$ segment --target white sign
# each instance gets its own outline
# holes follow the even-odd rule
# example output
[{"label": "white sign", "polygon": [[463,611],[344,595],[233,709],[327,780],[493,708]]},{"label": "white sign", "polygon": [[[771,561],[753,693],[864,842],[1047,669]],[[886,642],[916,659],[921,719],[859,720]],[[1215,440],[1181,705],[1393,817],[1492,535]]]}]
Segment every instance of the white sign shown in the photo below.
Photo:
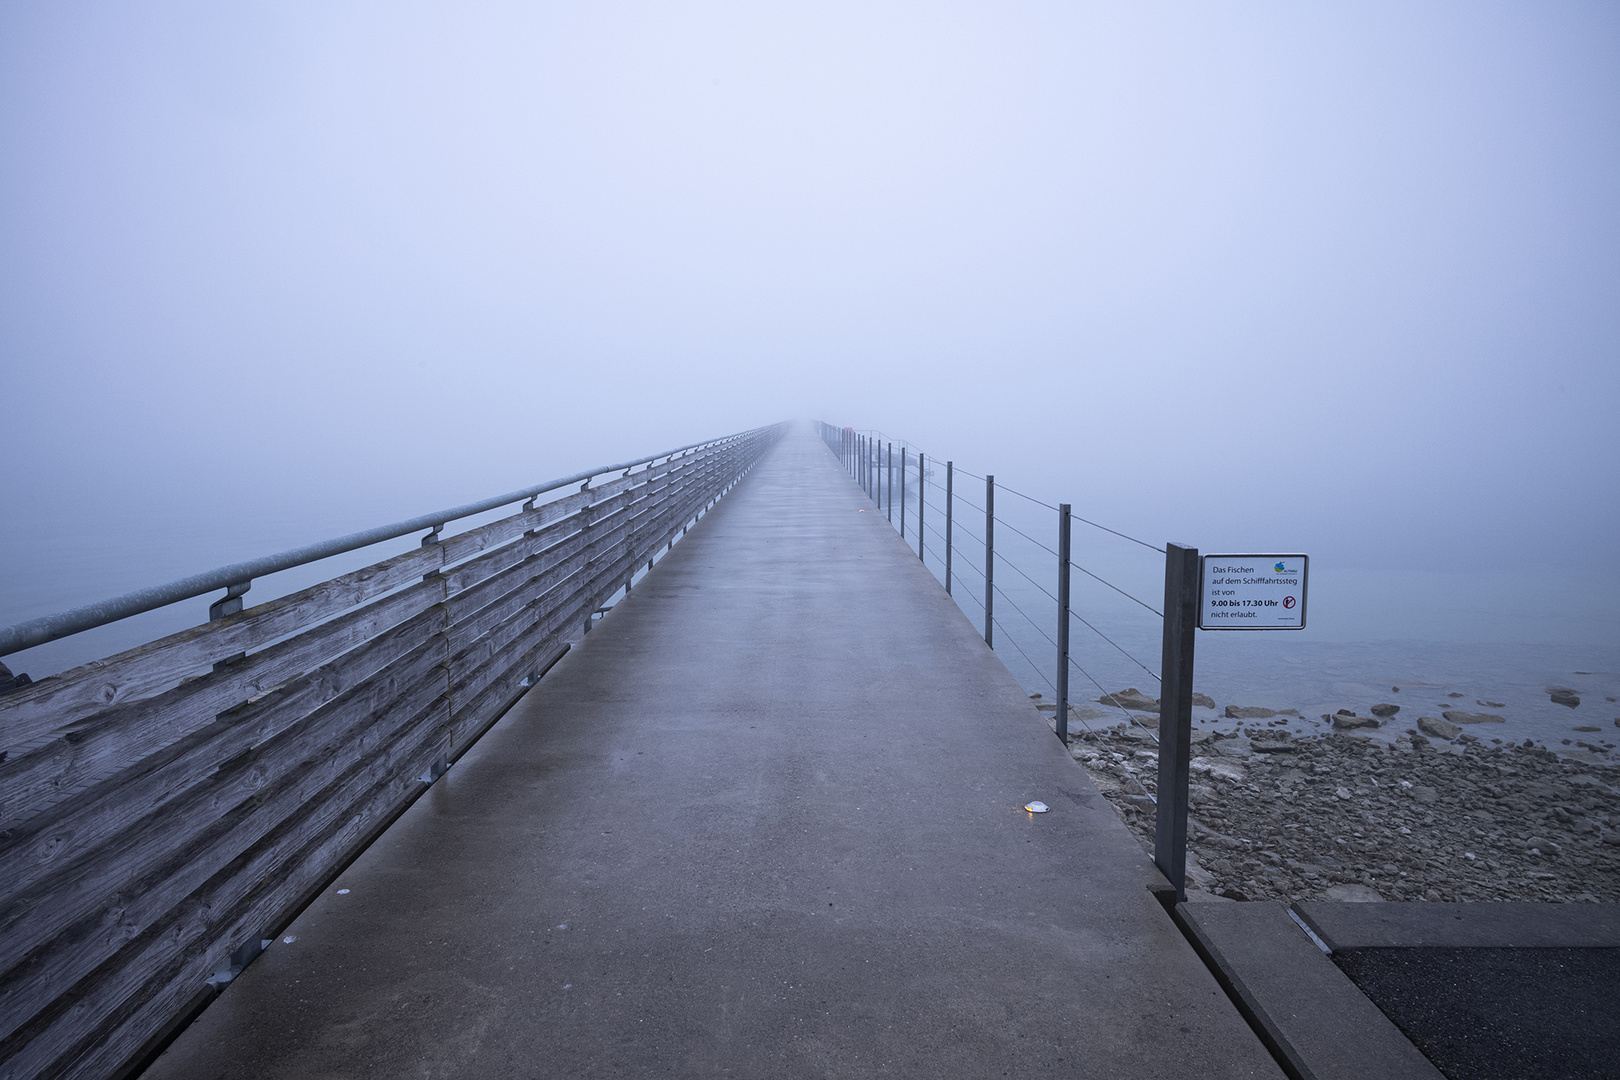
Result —
[{"label": "white sign", "polygon": [[1304,629],[1305,621],[1308,556],[1300,554],[1206,554],[1200,560],[1200,601],[1198,627],[1207,630],[1261,630]]}]

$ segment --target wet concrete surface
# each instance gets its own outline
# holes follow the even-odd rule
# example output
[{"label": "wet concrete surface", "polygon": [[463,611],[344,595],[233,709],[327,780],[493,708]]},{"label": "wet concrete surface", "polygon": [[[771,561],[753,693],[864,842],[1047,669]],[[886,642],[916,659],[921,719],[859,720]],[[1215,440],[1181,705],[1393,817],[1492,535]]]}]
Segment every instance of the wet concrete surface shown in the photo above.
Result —
[{"label": "wet concrete surface", "polygon": [[[789,437],[534,689],[220,996],[145,1074],[153,1078],[672,1076],[1281,1076],[1279,1069],[1149,891],[1161,882],[1140,847],[948,597],[808,429]],[[1042,816],[1021,810],[1033,798],[1053,808]]]}]

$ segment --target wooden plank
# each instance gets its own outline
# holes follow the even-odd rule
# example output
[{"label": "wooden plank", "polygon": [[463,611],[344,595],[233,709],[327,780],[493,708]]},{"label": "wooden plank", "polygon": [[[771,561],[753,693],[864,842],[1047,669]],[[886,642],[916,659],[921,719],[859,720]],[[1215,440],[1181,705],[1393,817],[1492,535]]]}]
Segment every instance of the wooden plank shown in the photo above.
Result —
[{"label": "wooden plank", "polygon": [[531,673],[543,671],[570,647],[554,631],[540,636],[513,662],[507,665],[499,678],[491,681],[477,696],[453,709],[450,732],[451,758],[459,757],[529,689],[521,683]]},{"label": "wooden plank", "polygon": [[81,721],[30,754],[0,762],[0,834],[214,720],[217,715],[334,658],[419,613],[444,597],[444,582],[434,578],[388,596],[250,656],[239,663],[212,672],[155,697],[132,702]]},{"label": "wooden plank", "polygon": [[617,496],[635,484],[633,476],[616,478],[592,488],[535,508],[444,539],[439,545],[444,549],[446,565],[453,565],[522,535],[526,531],[541,528],[562,518],[576,516],[580,510],[594,502]]},{"label": "wooden plank", "polygon": [[320,737],[278,739],[262,760],[242,760],[221,771],[217,781],[132,824],[103,849],[104,857],[67,867],[8,902],[0,922],[0,1033],[24,1021],[30,1009],[64,991],[286,819],[300,812],[334,780],[362,761],[387,754],[395,742],[410,735],[386,720],[407,721],[444,694],[446,684],[434,642],[427,644],[395,675],[379,706],[375,696],[356,692],[326,705],[313,727]]},{"label": "wooden plank", "polygon": [[[570,528],[577,533],[583,523],[577,516],[567,521],[555,524],[531,537],[524,537],[472,559],[444,572],[447,583],[447,598],[454,598],[521,562],[531,554],[560,541]],[[606,502],[598,512],[602,516],[618,512],[622,507],[623,495]]]},{"label": "wooden plank", "polygon": [[[657,479],[637,474],[620,480],[639,481],[640,491],[631,492],[631,511],[624,523],[615,524],[611,531],[620,535],[619,542],[604,546],[607,535],[592,536],[589,546],[593,572],[590,582],[581,587],[586,591],[586,599],[570,612],[566,603],[562,609],[553,609],[548,613],[560,625],[571,617],[577,617],[617,589],[621,575],[645,561],[655,547],[665,543],[691,515],[675,517],[676,512],[699,510],[734,478],[734,474],[718,474],[710,467],[707,482],[687,494],[691,497],[671,504],[666,512],[659,509],[654,501],[659,494],[649,490]],[[557,649],[562,646],[554,639],[538,641],[516,660],[508,659],[514,650],[530,641],[538,630],[538,622],[523,628],[521,618],[515,635],[501,634],[514,639],[497,649],[498,638],[485,642],[486,651],[493,649],[487,662],[495,676],[485,682],[472,701],[463,705],[460,715],[451,721],[455,741],[459,744],[493,720],[521,690],[514,682],[534,659],[537,649]],[[169,1002],[155,1011],[160,1021],[181,1004]],[[538,613],[533,600],[521,609],[530,614]],[[678,471],[672,467],[671,489],[677,486],[673,475]],[[173,979],[161,982],[164,987],[172,987]],[[513,591],[530,592],[526,584]],[[588,592],[593,585],[599,591],[593,596]],[[659,529],[660,522],[667,519],[668,524]],[[112,1045],[106,1039],[100,1045]]]},{"label": "wooden plank", "polygon": [[212,779],[222,766],[292,730],[304,738],[319,708],[345,691],[375,697],[377,706],[384,705],[385,681],[373,678],[441,633],[446,620],[443,610],[437,606],[255,702],[220,716],[215,722],[86,790],[79,798],[67,800],[20,826],[0,842],[0,913],[19,894],[43,878],[83,858],[135,822]]},{"label": "wooden plank", "polygon": [[29,685],[0,699],[0,749],[7,759],[18,757],[51,734],[90,715],[167,690],[189,675],[208,670],[215,661],[252,650],[417,580],[441,564],[442,553],[432,549],[417,549],[247,610],[230,617],[198,626]]},{"label": "wooden plank", "polygon": [[[587,568],[591,561],[599,558],[605,546],[622,542],[625,529],[617,528],[595,536],[577,534],[562,548],[536,557],[533,565],[516,567],[508,577],[465,595],[453,598],[445,603],[453,622],[447,631],[452,656],[510,616],[532,597],[558,587],[563,581]],[[506,590],[496,593],[495,585]],[[553,561],[555,554],[564,556]]]},{"label": "wooden plank", "polygon": [[[582,581],[572,588],[566,600],[560,604],[536,602],[519,616],[502,624],[493,632],[482,637],[448,662],[453,712],[458,707],[457,703],[476,697],[488,684],[501,678],[534,643],[547,636],[558,635],[575,620],[582,620],[596,605],[591,587]],[[516,672],[517,679],[528,672]]]},{"label": "wooden plank", "polygon": [[159,693],[221,659],[256,649],[415,580],[441,566],[461,560],[504,539],[545,527],[591,503],[645,483],[645,471],[448,538],[439,544],[414,549],[375,564],[254,607],[226,619],[210,622],[37,682],[0,700],[0,753],[8,758],[21,755],[59,728],[122,703]]},{"label": "wooden plank", "polygon": [[[393,745],[390,752],[351,766],[262,839],[170,911],[167,918],[148,927],[91,975],[53,998],[38,1020],[0,1041],[0,1059],[22,1076],[36,1075],[38,1069],[84,1053],[85,1046],[107,1036],[97,1029],[148,982],[148,972],[160,970],[195,949],[199,958],[184,963],[176,978],[184,992],[203,983],[236,946],[292,916],[291,903],[305,894],[311,881],[320,881],[370,835],[372,825],[426,787],[414,779],[439,751],[447,712],[442,701],[421,712],[409,725],[417,737]],[[124,1040],[133,1048],[145,1039],[137,1031]]]}]

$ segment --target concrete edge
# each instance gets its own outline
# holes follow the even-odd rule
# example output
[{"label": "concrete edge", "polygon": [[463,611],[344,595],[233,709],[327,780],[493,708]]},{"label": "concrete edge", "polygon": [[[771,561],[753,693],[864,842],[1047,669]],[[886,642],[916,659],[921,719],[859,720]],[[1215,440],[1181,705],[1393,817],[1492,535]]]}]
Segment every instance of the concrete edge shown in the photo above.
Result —
[{"label": "concrete edge", "polygon": [[1333,1080],[1374,1077],[1384,1080],[1443,1080],[1442,1075],[1291,919],[1285,906],[1274,901],[1223,905],[1182,903],[1172,907],[1171,915],[1224,990],[1287,1075],[1297,1080]]},{"label": "concrete edge", "polygon": [[1519,948],[1620,948],[1620,903],[1574,904],[1519,902],[1484,902],[1472,903],[1299,901],[1292,909],[1334,951],[1369,948],[1472,947]]}]

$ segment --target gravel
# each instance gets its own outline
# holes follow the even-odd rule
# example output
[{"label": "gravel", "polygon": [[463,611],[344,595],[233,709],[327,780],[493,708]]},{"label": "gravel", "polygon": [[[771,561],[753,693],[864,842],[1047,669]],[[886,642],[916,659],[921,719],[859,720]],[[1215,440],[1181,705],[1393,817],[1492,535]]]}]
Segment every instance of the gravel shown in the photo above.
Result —
[{"label": "gravel", "polygon": [[[1283,731],[1252,728],[1239,732],[1193,732],[1187,888],[1232,899],[1269,900],[1332,899],[1465,901],[1620,902],[1620,765],[1562,755],[1534,745],[1489,746],[1466,734],[1456,743],[1434,743],[1420,734],[1400,734],[1393,741],[1337,732],[1299,736]],[[1157,746],[1147,729],[1122,727],[1072,734],[1071,751],[1149,852],[1153,842]]]}]

